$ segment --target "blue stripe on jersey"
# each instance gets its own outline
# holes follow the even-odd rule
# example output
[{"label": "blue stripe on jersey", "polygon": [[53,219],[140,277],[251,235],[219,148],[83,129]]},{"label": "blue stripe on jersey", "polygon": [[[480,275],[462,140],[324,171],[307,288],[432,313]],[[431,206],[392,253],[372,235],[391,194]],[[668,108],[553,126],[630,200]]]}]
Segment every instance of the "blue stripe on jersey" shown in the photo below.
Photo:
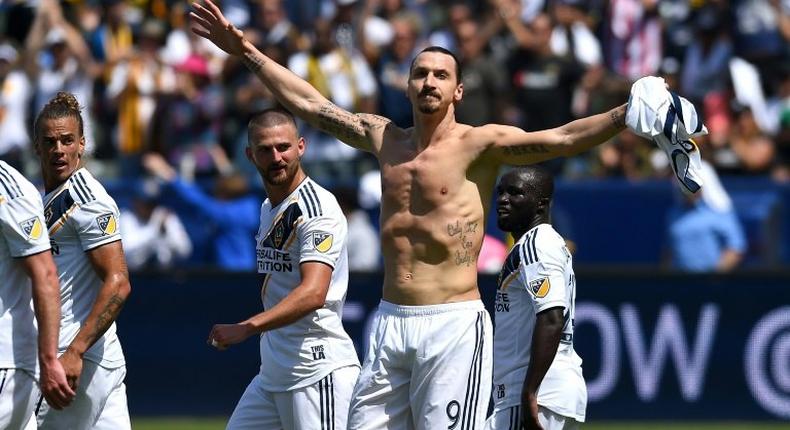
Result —
[{"label": "blue stripe on jersey", "polygon": [[307,186],[309,189],[308,195],[315,198],[315,202],[319,216],[323,216],[322,210],[321,203],[313,186],[312,183],[308,182]]},{"label": "blue stripe on jersey", "polygon": [[537,240],[537,236],[540,229],[536,228],[533,233],[532,239],[530,243],[531,248],[534,258],[533,264],[539,261],[539,259],[536,247]]},{"label": "blue stripe on jersey", "polygon": [[89,196],[91,200],[96,200],[96,199],[87,183],[87,182],[84,177],[83,172],[78,172],[77,175],[78,181],[83,185],[84,189],[87,193]]},{"label": "blue stripe on jersey", "polygon": [[315,211],[311,202],[307,197],[304,188],[300,188],[299,193],[301,198],[304,202],[308,212],[308,217],[312,218],[313,217],[315,216]]},{"label": "blue stripe on jersey", "polygon": [[63,216],[68,212],[75,203],[75,202],[68,190],[63,190],[48,203],[44,209],[45,220],[48,230]]},{"label": "blue stripe on jersey", "polygon": [[270,229],[269,232],[262,242],[262,246],[281,250],[289,240],[292,234],[294,233],[297,220],[302,216],[302,212],[297,202],[293,202],[287,207],[279,218]]},{"label": "blue stripe on jersey", "polygon": [[508,255],[497,278],[497,288],[502,289],[504,285],[502,284],[516,271],[517,271],[522,261],[522,257],[521,252],[523,252],[523,247],[519,246],[512,249]]},{"label": "blue stripe on jersey", "polygon": [[12,200],[22,195],[22,191],[13,175],[3,166],[0,165],[0,182],[5,190],[9,199]]}]

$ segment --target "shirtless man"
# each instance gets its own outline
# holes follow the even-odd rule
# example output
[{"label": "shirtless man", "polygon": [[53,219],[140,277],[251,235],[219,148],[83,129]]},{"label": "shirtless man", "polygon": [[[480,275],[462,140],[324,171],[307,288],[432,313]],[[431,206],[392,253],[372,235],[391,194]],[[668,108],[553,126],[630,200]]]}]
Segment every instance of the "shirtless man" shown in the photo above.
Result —
[{"label": "shirtless man", "polygon": [[350,113],[332,104],[313,87],[261,53],[222,14],[210,0],[203,5],[193,3],[193,31],[239,59],[270,89],[277,101],[303,120],[356,148],[376,155],[382,174],[381,238],[385,267],[383,298],[371,329],[369,347],[352,399],[348,429],[480,429],[485,422],[492,376],[492,339],[490,319],[482,304],[477,286],[476,260],[482,244],[485,218],[498,172],[502,164],[527,165],[557,157],[574,155],[604,142],[625,128],[626,105],[553,129],[529,133],[515,127],[494,124],[477,127],[456,123],[454,112],[463,95],[459,63],[451,52],[436,47],[426,48],[413,60],[407,90],[412,105],[415,128],[401,129],[379,115]]}]

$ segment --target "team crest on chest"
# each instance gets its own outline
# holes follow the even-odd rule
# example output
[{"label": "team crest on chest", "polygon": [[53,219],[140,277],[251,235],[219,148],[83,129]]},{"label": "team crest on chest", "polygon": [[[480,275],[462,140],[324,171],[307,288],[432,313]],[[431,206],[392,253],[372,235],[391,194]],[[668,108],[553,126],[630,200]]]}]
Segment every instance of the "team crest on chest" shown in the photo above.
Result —
[{"label": "team crest on chest", "polygon": [[110,235],[114,234],[117,230],[117,222],[114,215],[112,213],[108,213],[99,216],[96,219],[98,225],[104,236],[105,235]]},{"label": "team crest on chest", "polygon": [[273,240],[274,244],[276,248],[280,248],[282,244],[284,237],[284,225],[282,221],[278,221],[274,229]]},{"label": "team crest on chest", "polygon": [[529,289],[537,298],[541,298],[545,297],[548,293],[550,289],[550,282],[548,277],[545,277],[531,280],[528,285]]},{"label": "team crest on chest", "polygon": [[333,235],[329,233],[325,232],[313,232],[312,235],[312,243],[316,250],[323,253],[327,252],[332,246],[333,242]]},{"label": "team crest on chest", "polygon": [[52,217],[54,213],[53,207],[48,205],[45,209],[44,214],[45,218],[45,222],[49,225]]},{"label": "team crest on chest", "polygon": [[28,239],[38,239],[41,235],[43,231],[43,227],[41,222],[38,217],[33,217],[19,224],[25,234],[27,235]]}]

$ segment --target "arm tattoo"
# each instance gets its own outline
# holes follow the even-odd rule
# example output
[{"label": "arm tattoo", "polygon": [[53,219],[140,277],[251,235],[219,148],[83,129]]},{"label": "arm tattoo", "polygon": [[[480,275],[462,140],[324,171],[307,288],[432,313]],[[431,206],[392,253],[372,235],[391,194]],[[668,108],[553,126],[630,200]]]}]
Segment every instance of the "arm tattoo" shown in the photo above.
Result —
[{"label": "arm tattoo", "polygon": [[319,123],[319,127],[323,130],[334,135],[342,140],[350,140],[357,139],[365,134],[365,130],[357,115],[345,111],[339,108],[330,102],[321,106],[318,113]]},{"label": "arm tattoo", "polygon": [[94,331],[91,336],[94,342],[104,333],[115,320],[124,304],[124,300],[115,293],[109,300],[108,302],[97,318],[97,322],[95,326]]},{"label": "arm tattoo", "polygon": [[537,154],[544,154],[550,152],[546,145],[540,144],[521,144],[523,145],[505,146],[504,149],[504,153],[507,155],[511,155],[516,156],[520,155]]},{"label": "arm tattoo", "polygon": [[616,127],[621,129],[626,127],[625,120],[625,109],[621,107],[622,108],[617,108],[610,111],[610,119],[612,124]]},{"label": "arm tattoo", "polygon": [[242,62],[248,69],[254,73],[257,73],[265,64],[264,59],[252,53],[245,53],[242,57]]}]

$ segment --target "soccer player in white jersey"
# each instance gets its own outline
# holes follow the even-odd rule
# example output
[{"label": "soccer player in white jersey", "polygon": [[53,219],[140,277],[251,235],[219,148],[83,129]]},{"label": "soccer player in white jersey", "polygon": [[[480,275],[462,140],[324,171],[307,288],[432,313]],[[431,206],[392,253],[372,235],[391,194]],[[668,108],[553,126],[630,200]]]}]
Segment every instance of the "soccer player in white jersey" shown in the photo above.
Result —
[{"label": "soccer player in white jersey", "polygon": [[581,359],[573,349],[573,326],[575,306],[575,278],[572,266],[572,258],[562,238],[551,225],[549,214],[554,185],[551,173],[538,166],[516,168],[506,173],[497,186],[497,222],[500,229],[512,233],[517,241],[508,256],[499,275],[495,307],[493,413],[486,423],[487,430],[534,429],[560,430],[577,428],[584,420],[587,396],[581,368]]},{"label": "soccer player in white jersey", "polygon": [[125,361],[114,322],[130,292],[130,285],[118,227],[119,209],[104,188],[81,164],[85,143],[80,105],[72,94],[61,92],[51,99],[38,114],[34,126],[34,147],[39,158],[45,187],[44,214],[55,262],[59,271],[61,303],[61,318],[59,344],[60,359],[70,385],[77,391],[73,403],[63,410],[55,410],[46,402],[39,401],[36,410],[39,429],[96,429],[121,430],[130,428],[124,381],[126,372]]},{"label": "soccer player in white jersey", "polygon": [[346,220],[334,196],[305,175],[299,161],[305,150],[305,140],[299,136],[293,116],[287,111],[274,107],[254,115],[248,125],[247,158],[255,165],[263,180],[268,197],[261,207],[260,226],[257,236],[257,269],[263,277],[261,295],[265,311],[237,324],[220,324],[213,327],[207,342],[220,350],[240,342],[254,334],[260,334],[261,368],[240,399],[228,423],[227,429],[345,429],[351,394],[359,372],[359,362],[352,341],[343,328],[341,319],[348,281],[346,241],[347,227]]},{"label": "soccer player in white jersey", "polygon": [[[40,369],[40,389],[53,407],[60,409],[68,405],[75,394],[67,382],[63,368],[57,358],[57,345],[60,314],[60,296],[56,268],[50,252],[50,244],[43,217],[43,208],[38,190],[10,165],[0,159],[0,277],[2,281],[0,285],[0,429],[22,429],[30,419],[36,397],[34,389],[37,371],[36,360],[37,350]],[[31,299],[35,305],[35,322]]]}]

